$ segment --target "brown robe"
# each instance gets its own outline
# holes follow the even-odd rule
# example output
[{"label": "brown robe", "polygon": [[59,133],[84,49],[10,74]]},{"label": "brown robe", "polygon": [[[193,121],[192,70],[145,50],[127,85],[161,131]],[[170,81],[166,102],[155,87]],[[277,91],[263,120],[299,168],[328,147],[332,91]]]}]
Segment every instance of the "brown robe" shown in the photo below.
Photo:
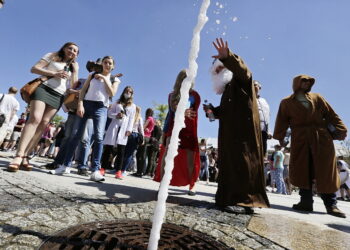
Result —
[{"label": "brown robe", "polygon": [[285,136],[287,128],[291,127],[291,146],[289,172],[290,182],[297,187],[307,189],[311,189],[312,180],[316,180],[317,191],[320,193],[334,193],[339,189],[340,181],[337,170],[336,165],[335,151],[332,137],[327,129],[327,124],[330,123],[337,128],[338,131],[346,134],[347,130],[345,126],[338,116],[331,107],[321,95],[314,93],[306,93],[306,97],[310,103],[310,108],[308,109],[299,102],[296,98],[296,92],[300,87],[302,77],[303,78],[311,79],[314,84],[314,79],[306,75],[301,75],[294,78],[293,85],[294,94],[285,98],[281,101],[276,121],[273,137],[278,140],[282,140]]},{"label": "brown robe", "polygon": [[216,195],[216,205],[221,206],[226,206],[237,205],[253,207],[270,207],[269,202],[265,190],[265,185],[263,169],[263,151],[258,110],[255,90],[252,81],[252,74],[239,56],[230,53],[227,59],[221,60],[226,68],[233,72],[233,78],[230,82],[226,84],[221,100],[220,105],[213,110],[215,117],[219,119],[218,154],[218,166],[219,170],[218,183],[218,187]]}]

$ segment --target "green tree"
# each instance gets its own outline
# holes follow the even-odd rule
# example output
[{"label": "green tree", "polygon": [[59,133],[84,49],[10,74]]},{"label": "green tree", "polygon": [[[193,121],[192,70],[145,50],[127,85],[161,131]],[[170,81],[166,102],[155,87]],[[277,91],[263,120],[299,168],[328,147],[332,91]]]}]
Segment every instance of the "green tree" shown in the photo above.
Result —
[{"label": "green tree", "polygon": [[60,122],[64,120],[65,119],[61,116],[56,114],[52,119],[52,122],[56,123],[54,124],[59,124]]},{"label": "green tree", "polygon": [[164,104],[160,104],[154,103],[154,108],[153,108],[155,115],[154,115],[156,119],[160,121],[162,126],[163,126],[167,113],[168,109],[168,105]]}]

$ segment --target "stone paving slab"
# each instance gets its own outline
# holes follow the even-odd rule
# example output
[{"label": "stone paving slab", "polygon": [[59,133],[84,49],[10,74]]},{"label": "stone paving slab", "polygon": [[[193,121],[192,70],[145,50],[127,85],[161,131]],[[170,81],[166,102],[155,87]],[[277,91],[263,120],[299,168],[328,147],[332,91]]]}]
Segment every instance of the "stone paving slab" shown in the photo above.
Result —
[{"label": "stone paving slab", "polygon": [[254,216],[249,224],[248,229],[255,233],[274,241],[290,249],[309,249],[330,250],[332,249],[337,250],[342,250],[350,249],[350,238],[349,234],[332,229],[321,229],[313,224],[279,215],[274,215],[274,219],[272,220],[270,215],[263,214],[258,216]]},{"label": "stone paving slab", "polygon": [[[116,199],[112,197],[103,197],[99,194],[88,194],[63,187],[59,181],[47,183],[27,172],[10,173],[5,170],[4,164],[0,165],[0,192],[5,199],[0,199],[0,249],[37,249],[42,242],[54,233],[75,225],[97,221],[108,221],[120,219],[145,220],[150,220],[155,206],[154,191],[148,201],[136,202],[134,198]],[[187,227],[211,236],[229,246],[235,249],[286,249],[279,245],[247,229],[251,216],[245,215],[235,215],[222,212],[216,209],[212,202],[170,197],[171,205],[167,208],[166,222]],[[96,184],[87,180],[85,185]],[[57,181],[63,176],[53,176]],[[107,185],[102,182],[97,185]],[[150,195],[145,188],[145,194]]]}]

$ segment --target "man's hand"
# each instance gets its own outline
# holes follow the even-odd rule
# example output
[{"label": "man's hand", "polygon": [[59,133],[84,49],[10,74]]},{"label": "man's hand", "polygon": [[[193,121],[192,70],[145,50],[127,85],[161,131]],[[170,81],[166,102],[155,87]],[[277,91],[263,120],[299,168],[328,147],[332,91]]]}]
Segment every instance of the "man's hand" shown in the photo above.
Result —
[{"label": "man's hand", "polygon": [[205,113],[206,113],[211,110],[212,112],[214,108],[214,106],[210,103],[208,104],[203,104],[203,109]]},{"label": "man's hand", "polygon": [[216,44],[214,40],[213,44],[214,46],[218,52],[218,55],[211,56],[214,58],[217,59],[223,59],[227,58],[229,53],[228,42],[226,41],[224,42],[222,38],[218,39],[217,37],[216,40]]}]

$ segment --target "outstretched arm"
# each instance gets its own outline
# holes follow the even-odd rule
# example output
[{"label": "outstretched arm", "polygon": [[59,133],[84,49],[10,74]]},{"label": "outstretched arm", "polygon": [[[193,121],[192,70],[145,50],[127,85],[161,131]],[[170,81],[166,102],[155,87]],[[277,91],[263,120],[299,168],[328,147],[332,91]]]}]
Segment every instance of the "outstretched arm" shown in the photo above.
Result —
[{"label": "outstretched arm", "polygon": [[246,64],[244,62],[239,56],[234,54],[229,50],[228,43],[227,41],[224,42],[222,38],[217,38],[215,43],[215,41],[214,40],[213,44],[218,53],[217,55],[212,56],[213,58],[218,59],[224,64],[224,66],[234,74],[234,78],[238,79],[240,81],[248,81],[251,79],[252,75]]}]

